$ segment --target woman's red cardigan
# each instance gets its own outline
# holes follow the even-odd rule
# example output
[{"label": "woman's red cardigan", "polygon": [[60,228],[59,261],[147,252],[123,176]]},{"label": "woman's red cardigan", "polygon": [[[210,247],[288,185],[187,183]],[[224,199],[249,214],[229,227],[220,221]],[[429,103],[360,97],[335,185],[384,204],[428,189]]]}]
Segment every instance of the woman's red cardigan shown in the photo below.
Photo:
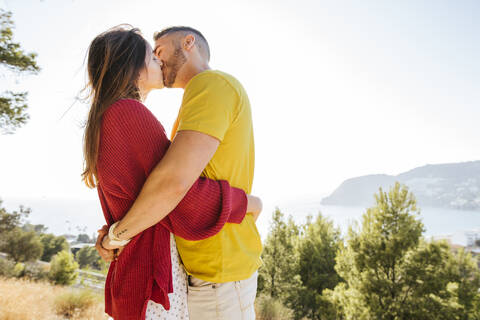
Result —
[{"label": "woman's red cardigan", "polygon": [[[105,296],[106,312],[116,320],[144,320],[148,299],[161,304],[167,309],[171,308],[167,294],[173,291],[172,282],[170,248],[170,232],[188,240],[200,240],[215,235],[227,223],[240,223],[246,214],[247,198],[243,190],[231,187],[226,181],[216,181],[203,178],[199,178],[176,208],[159,223],[136,235],[122,252],[117,261],[111,263],[105,285]],[[145,106],[136,100],[122,99],[110,106],[104,114],[102,120],[97,166],[98,180],[98,193],[105,218],[109,226],[122,218],[133,204],[149,174],[166,153],[170,143],[161,124]]]}]

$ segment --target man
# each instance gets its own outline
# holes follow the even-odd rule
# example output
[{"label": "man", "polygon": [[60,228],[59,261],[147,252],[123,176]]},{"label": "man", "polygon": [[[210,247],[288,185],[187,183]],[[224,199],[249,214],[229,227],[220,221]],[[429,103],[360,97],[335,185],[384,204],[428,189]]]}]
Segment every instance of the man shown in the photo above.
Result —
[{"label": "man", "polygon": [[[229,181],[232,186],[243,189],[247,194],[251,193],[254,169],[254,142],[250,103],[244,88],[234,77],[223,72],[211,70],[209,66],[210,52],[208,42],[200,32],[188,27],[171,27],[155,34],[155,54],[162,64],[165,87],[185,89],[181,107],[172,134],[173,141],[167,153],[151,173],[133,206],[115,228],[115,236],[119,239],[128,239],[159,221],[164,216],[174,209],[200,174],[212,179]],[[227,224],[216,236],[200,241],[188,241],[176,236],[177,247],[189,277],[188,307],[191,319],[255,319],[254,304],[257,282],[257,270],[261,264],[261,241],[252,215],[248,213],[241,224]],[[109,240],[107,235],[104,242]]]}]

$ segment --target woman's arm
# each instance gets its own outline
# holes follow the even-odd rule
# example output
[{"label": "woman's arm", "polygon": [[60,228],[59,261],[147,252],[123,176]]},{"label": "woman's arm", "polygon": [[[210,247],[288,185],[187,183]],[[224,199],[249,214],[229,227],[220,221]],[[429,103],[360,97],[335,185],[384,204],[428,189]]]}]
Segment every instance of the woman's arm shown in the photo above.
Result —
[{"label": "woman's arm", "polygon": [[[177,207],[166,217],[160,222],[165,228],[176,235],[188,240],[196,241],[204,239],[216,234],[222,229],[225,223],[228,218],[230,223],[240,223],[243,219],[245,212],[251,213],[256,222],[262,210],[263,205],[260,198],[252,195],[247,195],[240,189],[230,187],[226,181],[216,181],[204,178],[200,178],[195,183]],[[110,239],[107,234],[102,240],[102,247],[109,250],[121,248],[122,247],[110,244]],[[220,193],[225,194],[230,189],[232,194],[224,198],[221,205],[215,197],[208,197],[208,193]],[[143,226],[142,221],[134,220],[130,224],[130,229],[139,229]],[[217,215],[218,219],[213,219],[215,213],[219,210],[230,210],[231,213]],[[232,209],[229,209],[228,198],[231,197],[232,203],[238,203],[238,206],[234,205]],[[203,203],[199,206],[198,200],[203,197]],[[226,191],[217,190],[222,187]],[[191,214],[198,211],[198,215]],[[223,204],[223,208],[219,207]]]},{"label": "woman's arm", "polygon": [[[223,227],[226,222],[235,223],[241,223],[247,211],[247,197],[244,191],[240,189],[230,187],[227,181],[216,181],[204,178],[199,178],[174,210],[159,222],[171,232],[187,240],[197,241],[207,238],[219,232]],[[142,225],[140,219],[132,221],[131,228],[136,229],[140,229]],[[219,193],[223,196],[218,197]]]},{"label": "woman's arm", "polygon": [[[109,245],[108,230],[108,226],[104,225],[101,229],[98,230],[98,235],[95,247],[103,260],[107,262],[111,262],[120,254],[124,247],[113,246]],[[180,210],[175,210],[164,219],[160,223],[166,227],[171,232],[177,235],[185,238],[182,232],[186,227],[182,225],[182,221],[187,224],[191,225],[193,222],[183,217]],[[252,195],[247,195],[247,200],[248,202],[246,211],[252,214],[256,222],[263,208],[262,202],[260,198]],[[181,219],[179,226],[177,219]],[[186,228],[190,228],[190,225]],[[118,249],[115,253],[115,249]]]},{"label": "woman's arm", "polygon": [[[133,203],[149,173],[162,157],[168,148],[169,142],[158,120],[141,103],[131,100],[126,100],[127,102],[108,110],[105,115],[102,130],[98,167],[99,179],[105,192],[115,197],[127,200]],[[174,216],[161,223],[171,231],[189,239],[203,239],[217,233],[226,222],[239,223],[243,220],[247,207],[247,199],[243,190],[230,187],[227,181],[216,181],[202,178],[198,179],[184,198],[173,212]],[[113,216],[114,221],[120,220],[122,215]]]}]

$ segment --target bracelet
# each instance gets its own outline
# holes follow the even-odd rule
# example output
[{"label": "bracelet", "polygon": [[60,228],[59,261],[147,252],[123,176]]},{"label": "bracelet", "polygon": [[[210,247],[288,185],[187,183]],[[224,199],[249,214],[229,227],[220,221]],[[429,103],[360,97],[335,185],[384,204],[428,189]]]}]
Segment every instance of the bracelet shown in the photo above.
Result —
[{"label": "bracelet", "polygon": [[116,222],[110,226],[108,234],[109,238],[109,245],[114,246],[123,246],[127,245],[130,241],[132,239],[127,239],[123,240],[115,236],[114,231],[115,227],[117,226],[119,222],[118,221]]}]

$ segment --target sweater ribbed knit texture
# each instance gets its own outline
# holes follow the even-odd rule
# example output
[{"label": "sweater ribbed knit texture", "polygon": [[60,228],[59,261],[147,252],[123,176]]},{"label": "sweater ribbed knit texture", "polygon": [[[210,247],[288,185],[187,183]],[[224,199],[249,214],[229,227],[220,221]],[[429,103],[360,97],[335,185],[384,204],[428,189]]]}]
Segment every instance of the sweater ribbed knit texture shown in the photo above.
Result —
[{"label": "sweater ribbed knit texture", "polygon": [[[167,294],[173,291],[172,283],[170,247],[170,232],[188,240],[200,240],[214,235],[219,232],[225,223],[240,223],[245,216],[247,204],[246,194],[243,190],[231,187],[226,181],[216,181],[203,178],[199,178],[176,208],[159,223],[142,232],[133,238],[116,261],[111,263],[105,285],[105,296],[106,312],[116,320],[144,320],[148,299],[161,304],[168,310],[170,306]],[[161,124],[145,106],[136,100],[122,99],[111,105],[103,115],[97,164],[98,178],[98,193],[105,218],[109,226],[123,217],[133,204],[149,174],[164,155],[170,143]]]}]

